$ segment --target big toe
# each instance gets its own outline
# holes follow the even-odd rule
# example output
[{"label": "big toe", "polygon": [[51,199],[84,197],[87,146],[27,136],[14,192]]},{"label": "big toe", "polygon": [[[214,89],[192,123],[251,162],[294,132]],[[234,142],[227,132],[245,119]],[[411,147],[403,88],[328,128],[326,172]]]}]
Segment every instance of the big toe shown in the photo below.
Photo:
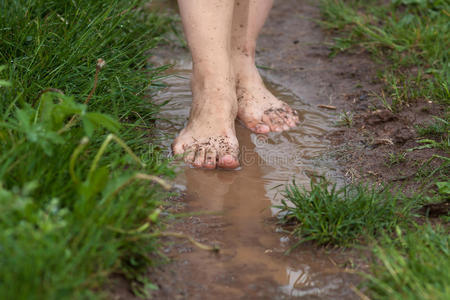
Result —
[{"label": "big toe", "polygon": [[219,167],[227,169],[234,169],[238,167],[239,167],[239,162],[238,157],[230,154],[226,154],[220,157],[219,158],[217,164]]}]

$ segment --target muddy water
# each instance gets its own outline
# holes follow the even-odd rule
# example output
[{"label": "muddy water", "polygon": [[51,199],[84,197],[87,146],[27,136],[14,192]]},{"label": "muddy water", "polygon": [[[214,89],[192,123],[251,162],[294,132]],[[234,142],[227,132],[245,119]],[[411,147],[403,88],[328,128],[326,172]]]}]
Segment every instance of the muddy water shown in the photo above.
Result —
[{"label": "muddy water", "polygon": [[[202,170],[181,166],[176,181],[177,187],[188,195],[190,211],[216,212],[219,217],[210,219],[191,218],[191,223],[184,226],[205,227],[209,228],[200,239],[209,243],[217,243],[221,248],[220,254],[216,255],[194,249],[180,250],[175,259],[190,265],[188,274],[180,272],[181,280],[188,281],[189,288],[181,294],[190,299],[203,299],[207,295],[221,295],[218,299],[228,299],[262,297],[283,299],[293,297],[332,299],[343,297],[348,298],[351,293],[338,268],[325,256],[321,257],[314,249],[299,250],[290,256],[283,255],[291,243],[289,236],[280,232],[280,228],[276,228],[273,222],[266,222],[278,211],[272,206],[280,203],[280,186],[294,179],[299,184],[308,185],[312,175],[331,175],[335,172],[330,162],[319,158],[325,152],[329,145],[321,136],[329,130],[330,116],[316,110],[282,87],[267,83],[272,92],[298,110],[302,123],[295,129],[287,132],[264,135],[253,134],[237,122],[236,128],[241,154],[241,169],[232,171],[218,170]],[[164,81],[168,87],[152,98],[159,103],[169,102],[163,108],[158,126],[163,134],[172,136],[161,140],[168,150],[172,139],[184,126],[188,116],[191,99],[189,84],[191,62],[186,53],[171,61],[165,60],[158,62],[175,64]]]}]

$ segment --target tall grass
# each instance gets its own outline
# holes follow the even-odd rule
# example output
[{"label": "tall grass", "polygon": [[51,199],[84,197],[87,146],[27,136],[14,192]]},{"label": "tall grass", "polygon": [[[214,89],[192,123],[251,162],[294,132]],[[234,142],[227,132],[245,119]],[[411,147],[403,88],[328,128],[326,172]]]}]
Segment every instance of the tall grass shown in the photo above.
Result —
[{"label": "tall grass", "polygon": [[157,234],[147,234],[161,227],[156,217],[161,200],[165,194],[160,177],[171,177],[173,173],[166,160],[157,152],[149,137],[159,108],[144,95],[153,88],[152,81],[157,79],[163,67],[146,67],[147,51],[157,45],[171,20],[144,10],[141,1],[110,0],[100,1],[78,0],[46,1],[40,0],[2,0],[0,4],[0,78],[0,195],[0,299],[65,299],[101,297],[100,289],[111,272],[121,272],[131,279],[141,281],[137,286],[141,293],[146,294],[144,278],[138,275],[153,263],[149,255],[157,250]]},{"label": "tall grass", "polygon": [[357,45],[368,50],[376,59],[384,64],[381,76],[386,85],[386,93],[379,95],[387,107],[396,113],[404,105],[418,99],[438,102],[446,105],[450,104],[450,66],[449,62],[450,34],[450,25],[448,21],[450,8],[450,2],[439,0],[399,0],[385,1],[373,0],[369,1],[353,0],[321,0],[320,5],[324,20],[320,22],[327,28],[339,30],[339,35],[332,46],[334,53],[346,50]]}]

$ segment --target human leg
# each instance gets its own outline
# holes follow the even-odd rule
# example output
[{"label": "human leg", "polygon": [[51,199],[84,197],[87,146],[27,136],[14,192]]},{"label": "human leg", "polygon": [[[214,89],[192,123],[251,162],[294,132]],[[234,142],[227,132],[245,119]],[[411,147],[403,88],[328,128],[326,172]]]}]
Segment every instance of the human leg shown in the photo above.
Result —
[{"label": "human leg", "polygon": [[237,88],[238,110],[238,118],[251,130],[258,133],[266,133],[270,131],[278,131],[287,130],[292,127],[296,126],[299,120],[295,111],[290,108],[289,105],[278,99],[266,88],[255,64],[255,51],[257,38],[273,4],[273,0],[236,0],[235,5],[233,23],[231,49],[233,66],[235,71]]},{"label": "human leg", "polygon": [[185,154],[185,161],[196,167],[213,168],[217,167],[230,168],[235,168],[239,165],[238,156],[238,142],[236,138],[234,124],[237,112],[237,104],[234,71],[230,60],[231,54],[230,43],[234,1],[224,0],[178,0],[179,6],[185,32],[193,61],[193,73],[191,82],[193,99],[189,120],[186,126],[175,140],[172,147],[175,154]]}]

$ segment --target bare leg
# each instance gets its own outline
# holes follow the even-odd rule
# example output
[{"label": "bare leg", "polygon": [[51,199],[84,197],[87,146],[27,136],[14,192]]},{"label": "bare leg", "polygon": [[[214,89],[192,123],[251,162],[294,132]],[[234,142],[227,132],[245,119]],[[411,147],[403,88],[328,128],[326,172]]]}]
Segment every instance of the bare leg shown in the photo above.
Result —
[{"label": "bare leg", "polygon": [[228,0],[178,0],[185,32],[193,60],[193,69],[192,86],[193,100],[188,124],[180,133],[173,143],[172,147],[175,154],[185,154],[185,161],[195,167],[213,168],[217,167],[230,168],[235,168],[239,166],[238,155],[238,143],[235,132],[234,123],[237,113],[237,104],[234,72],[232,68],[230,44],[234,1]]},{"label": "bare leg", "polygon": [[255,65],[255,51],[257,38],[273,4],[273,0],[235,0],[235,4],[232,34],[232,60],[237,82],[238,118],[251,130],[258,133],[266,133],[270,131],[279,131],[286,130],[295,126],[298,121],[296,113],[285,103],[278,99],[268,91],[263,82]]}]

